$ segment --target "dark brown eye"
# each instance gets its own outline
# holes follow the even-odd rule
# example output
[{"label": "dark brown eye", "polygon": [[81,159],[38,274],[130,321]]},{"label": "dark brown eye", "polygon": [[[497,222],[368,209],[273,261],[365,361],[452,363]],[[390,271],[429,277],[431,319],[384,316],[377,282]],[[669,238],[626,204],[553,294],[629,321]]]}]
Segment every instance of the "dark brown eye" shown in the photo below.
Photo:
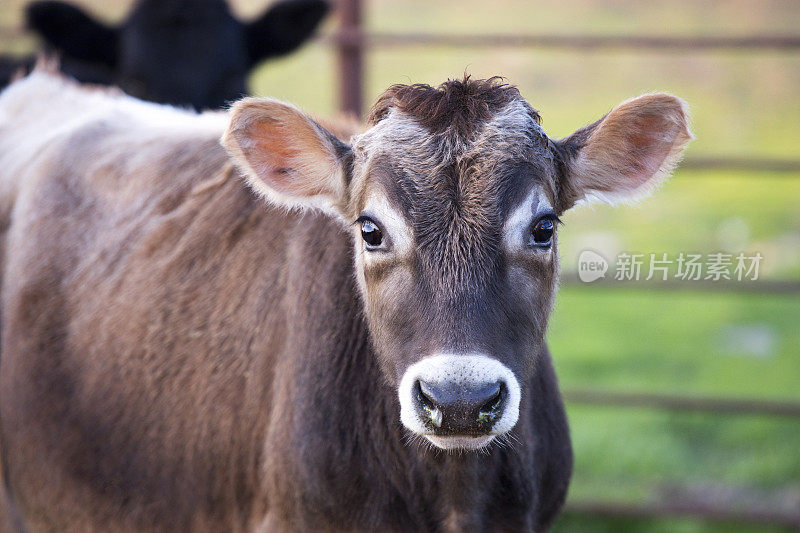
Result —
[{"label": "dark brown eye", "polygon": [[552,242],[555,226],[553,219],[549,218],[542,218],[535,223],[532,228],[529,243],[530,246],[545,247],[549,246]]},{"label": "dark brown eye", "polygon": [[361,233],[366,245],[367,250],[371,250],[380,247],[383,241],[383,236],[381,231],[375,223],[372,220],[366,219],[361,221]]}]

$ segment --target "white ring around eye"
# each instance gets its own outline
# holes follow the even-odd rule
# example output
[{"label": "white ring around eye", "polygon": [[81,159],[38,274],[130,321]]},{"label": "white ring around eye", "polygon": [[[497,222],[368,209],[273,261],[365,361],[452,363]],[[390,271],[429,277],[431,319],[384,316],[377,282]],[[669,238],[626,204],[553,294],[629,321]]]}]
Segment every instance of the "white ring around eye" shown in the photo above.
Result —
[{"label": "white ring around eye", "polygon": [[534,225],[544,218],[549,217],[556,221],[557,219],[543,189],[540,185],[534,185],[527,195],[511,212],[505,222],[503,230],[505,248],[511,252],[519,252],[527,250],[547,251],[552,243],[552,237],[549,244],[543,243],[533,245],[531,237]]},{"label": "white ring around eye", "polygon": [[[384,251],[399,255],[403,255],[411,249],[413,240],[411,227],[401,211],[395,208],[382,193],[382,188],[378,187],[367,197],[361,216],[370,220],[379,228],[383,236],[382,247],[369,250],[370,252],[377,251]],[[380,254],[371,256],[376,259]]]}]

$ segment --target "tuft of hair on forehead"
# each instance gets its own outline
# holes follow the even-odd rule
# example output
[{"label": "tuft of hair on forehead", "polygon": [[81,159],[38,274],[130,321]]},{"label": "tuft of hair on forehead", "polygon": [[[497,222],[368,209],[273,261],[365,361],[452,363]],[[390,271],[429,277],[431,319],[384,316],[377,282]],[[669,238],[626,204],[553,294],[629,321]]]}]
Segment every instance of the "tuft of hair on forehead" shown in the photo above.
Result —
[{"label": "tuft of hair on forehead", "polygon": [[[394,108],[402,112],[433,133],[442,133],[450,129],[462,137],[470,137],[480,124],[489,120],[512,101],[523,100],[519,91],[515,86],[505,83],[503,78],[497,76],[487,79],[472,79],[468,74],[461,79],[450,79],[435,88],[426,84],[397,84],[390,87],[380,96],[372,108],[367,119],[369,125],[375,125],[381,120]],[[528,106],[530,116],[539,124],[540,118],[537,112]]]}]

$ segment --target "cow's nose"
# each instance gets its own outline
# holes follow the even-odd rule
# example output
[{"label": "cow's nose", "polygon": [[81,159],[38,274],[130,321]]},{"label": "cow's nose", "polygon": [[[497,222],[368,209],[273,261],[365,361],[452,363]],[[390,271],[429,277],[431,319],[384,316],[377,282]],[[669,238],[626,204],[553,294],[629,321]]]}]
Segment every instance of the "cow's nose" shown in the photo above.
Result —
[{"label": "cow's nose", "polygon": [[507,386],[501,381],[467,386],[463,384],[448,382],[432,383],[420,380],[416,384],[416,400],[418,412],[427,427],[437,435],[486,435],[490,432],[495,422],[501,419],[507,396]]}]

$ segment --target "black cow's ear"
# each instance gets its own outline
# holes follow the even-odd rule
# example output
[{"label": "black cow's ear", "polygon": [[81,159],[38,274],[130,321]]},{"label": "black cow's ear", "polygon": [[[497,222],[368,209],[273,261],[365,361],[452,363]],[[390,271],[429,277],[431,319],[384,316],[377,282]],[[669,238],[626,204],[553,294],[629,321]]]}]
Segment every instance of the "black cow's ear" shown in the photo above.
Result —
[{"label": "black cow's ear", "polygon": [[27,26],[38,34],[52,47],[67,57],[90,63],[98,63],[111,68],[116,66],[118,58],[118,50],[119,30],[99,22],[79,8],[63,2],[47,0],[30,3],[27,7],[25,15]]},{"label": "black cow's ear", "polygon": [[310,37],[329,10],[329,4],[323,0],[283,0],[274,4],[268,11],[245,27],[247,49],[251,65],[269,57],[287,54],[297,48]]}]

